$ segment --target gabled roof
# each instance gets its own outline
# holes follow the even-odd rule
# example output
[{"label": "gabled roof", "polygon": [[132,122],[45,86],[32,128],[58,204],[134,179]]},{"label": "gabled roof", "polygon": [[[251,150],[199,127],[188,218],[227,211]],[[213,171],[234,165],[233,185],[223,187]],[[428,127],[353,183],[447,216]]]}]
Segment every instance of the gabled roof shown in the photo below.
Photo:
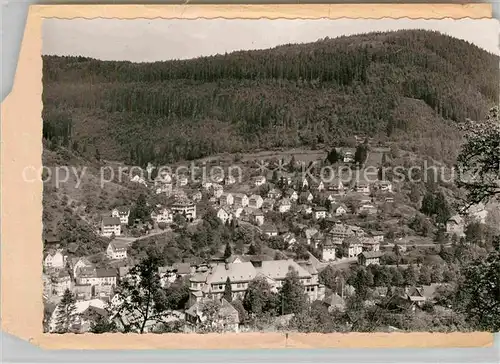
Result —
[{"label": "gabled roof", "polygon": [[122,239],[114,239],[109,243],[112,248],[114,251],[118,251],[127,250],[130,243],[130,242],[127,241]]},{"label": "gabled roof", "polygon": [[120,206],[115,208],[119,213],[123,214],[127,214],[130,210],[130,208],[126,206]]},{"label": "gabled roof", "polygon": [[383,255],[383,253],[379,252],[363,252],[358,255],[358,256],[362,256],[367,259],[378,258],[382,257]]},{"label": "gabled roof", "polygon": [[287,260],[262,261],[262,267],[258,271],[272,279],[284,279],[289,272],[291,268],[292,268],[298,272],[299,277],[304,278],[310,278],[310,273],[308,272],[301,266],[291,259]]},{"label": "gabled roof", "polygon": [[249,281],[255,278],[256,272],[254,267],[252,263],[248,262],[242,262],[244,263],[239,263],[219,264],[215,267],[211,274],[208,275],[207,280],[207,284],[221,284],[225,283],[228,277],[232,282]]},{"label": "gabled roof", "polygon": [[115,217],[103,217],[102,220],[102,224],[105,225],[119,225],[121,224],[120,219],[121,218]]},{"label": "gabled roof", "polygon": [[116,269],[106,268],[97,268],[96,271],[96,276],[99,278],[113,277],[117,277],[117,271]]},{"label": "gabled roof", "polygon": [[340,296],[336,293],[332,293],[331,295],[325,298],[323,302],[329,306],[345,306],[345,300]]}]

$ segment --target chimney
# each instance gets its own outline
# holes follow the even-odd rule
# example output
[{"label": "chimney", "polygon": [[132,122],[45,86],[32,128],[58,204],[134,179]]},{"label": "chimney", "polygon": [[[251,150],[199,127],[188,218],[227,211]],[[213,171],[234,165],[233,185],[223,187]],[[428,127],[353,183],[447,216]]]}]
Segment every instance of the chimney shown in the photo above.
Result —
[{"label": "chimney", "polygon": [[228,270],[229,270],[229,264],[226,260],[225,265],[225,269]]}]

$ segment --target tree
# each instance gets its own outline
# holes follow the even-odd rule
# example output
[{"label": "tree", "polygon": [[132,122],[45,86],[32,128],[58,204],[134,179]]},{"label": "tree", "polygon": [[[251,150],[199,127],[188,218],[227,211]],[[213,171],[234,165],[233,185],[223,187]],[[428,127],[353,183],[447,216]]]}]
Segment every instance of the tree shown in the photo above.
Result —
[{"label": "tree", "polygon": [[331,164],[337,163],[338,162],[340,158],[339,154],[336,149],[337,148],[332,148],[332,150],[328,153],[327,158],[328,162]]},{"label": "tree", "polygon": [[300,281],[298,274],[294,269],[290,269],[285,278],[282,286],[279,293],[279,298],[281,306],[281,315],[293,313],[297,314],[301,312],[306,308],[307,302],[305,291],[304,287]]},{"label": "tree", "polygon": [[158,269],[160,261],[159,257],[149,253],[140,263],[132,267],[125,278],[121,279],[118,284],[116,289],[118,299],[115,305],[114,310],[120,315],[126,315],[134,312],[133,319],[129,319],[129,323],[125,330],[133,330],[143,334],[148,321],[159,323],[163,322],[163,317],[166,313],[166,298],[165,293],[161,287]]},{"label": "tree", "polygon": [[478,259],[466,265],[464,271],[464,281],[458,286],[457,293],[459,297],[458,304],[458,309],[462,311],[466,315],[468,320],[476,329],[494,332],[500,331],[500,251],[498,247],[490,253],[486,259]]},{"label": "tree", "polygon": [[431,282],[431,272],[427,265],[422,265],[420,268],[419,283],[425,285],[429,285]]},{"label": "tree", "polygon": [[399,265],[401,258],[401,249],[399,245],[398,244],[394,244],[393,251],[396,257],[397,266],[399,266]]},{"label": "tree", "polygon": [[56,309],[56,333],[68,333],[74,331],[73,326],[75,322],[76,316],[76,308],[75,304],[76,300],[72,292],[68,289],[66,289],[63,294],[63,296]]},{"label": "tree", "polygon": [[456,178],[456,183],[458,187],[465,189],[467,193],[463,202],[463,206],[462,211],[466,211],[472,205],[481,203],[485,203],[494,198],[498,199],[500,195],[500,133],[499,110],[497,106],[491,109],[485,121],[478,122],[468,121],[461,126],[465,132],[466,143],[463,146],[457,158],[456,168],[458,172]]},{"label": "tree", "polygon": [[354,154],[355,163],[362,165],[364,164],[367,158],[368,154],[368,145],[365,143],[359,145],[356,147],[355,156]]},{"label": "tree", "polygon": [[248,284],[248,288],[245,294],[243,302],[244,307],[246,311],[254,316],[258,316],[273,309],[273,295],[271,287],[267,281],[263,278],[257,277]]},{"label": "tree", "polygon": [[115,322],[111,321],[107,318],[99,314],[95,321],[92,321],[90,325],[90,330],[88,330],[92,333],[99,334],[103,333],[116,332],[117,328]]},{"label": "tree", "polygon": [[224,293],[223,298],[226,299],[227,302],[231,302],[233,298],[232,292],[231,281],[229,277],[227,277],[225,285]]},{"label": "tree", "polygon": [[405,285],[409,286],[413,286],[416,285],[418,277],[417,271],[413,265],[409,265],[404,272],[404,277]]},{"label": "tree", "polygon": [[232,253],[232,251],[230,243],[228,242],[226,245],[224,253],[224,256],[222,256],[226,259],[230,257],[231,257]]}]

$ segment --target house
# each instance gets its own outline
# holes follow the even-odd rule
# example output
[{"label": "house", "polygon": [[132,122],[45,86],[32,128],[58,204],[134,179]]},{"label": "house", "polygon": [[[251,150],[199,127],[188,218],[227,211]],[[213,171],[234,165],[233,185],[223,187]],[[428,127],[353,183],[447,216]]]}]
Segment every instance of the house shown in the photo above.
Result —
[{"label": "house", "polygon": [[178,199],[171,207],[173,213],[176,214],[180,214],[184,216],[188,222],[193,222],[196,218],[196,205],[191,201],[185,198],[183,199]]},{"label": "house", "polygon": [[311,245],[313,237],[318,233],[318,230],[315,228],[308,228],[303,231],[303,236],[306,240],[308,245]]},{"label": "house", "polygon": [[446,223],[446,230],[447,234],[451,235],[455,235],[459,237],[463,237],[465,236],[464,227],[464,222],[463,218],[459,215],[453,215]]},{"label": "house", "polygon": [[337,260],[336,251],[338,247],[337,245],[330,242],[330,241],[326,241],[322,243],[321,247],[322,261],[328,262],[329,261]]},{"label": "house", "polygon": [[57,296],[63,296],[65,290],[67,289],[71,290],[72,288],[72,282],[71,277],[68,271],[66,270],[61,270],[54,278],[53,284],[53,288]]},{"label": "house", "polygon": [[121,222],[120,218],[116,217],[103,217],[101,223],[101,235],[106,237],[117,236],[121,235]]},{"label": "house", "polygon": [[112,217],[116,217],[120,219],[120,223],[123,224],[128,224],[128,220],[130,213],[130,209],[127,207],[119,207],[114,209],[113,208],[111,215]]},{"label": "house", "polygon": [[389,197],[385,197],[384,202],[387,203],[394,203],[394,197],[387,196]]},{"label": "house", "polygon": [[374,252],[363,252],[359,254],[358,255],[358,264],[364,266],[373,265],[377,265],[381,262],[379,262],[380,258],[383,254],[380,252],[372,251]]},{"label": "house", "polygon": [[229,206],[233,205],[234,201],[233,195],[232,194],[227,192],[223,192],[219,198],[220,205],[225,205]]},{"label": "house", "polygon": [[353,163],[355,160],[355,154],[354,150],[344,150],[343,152],[342,150],[343,158],[343,162],[346,163]]},{"label": "house", "polygon": [[157,212],[155,216],[154,220],[155,219],[157,223],[164,223],[169,224],[173,222],[173,214],[171,210],[167,208],[162,208],[158,213]]},{"label": "house", "polygon": [[324,183],[320,179],[319,183],[316,183],[313,188],[317,190],[318,191],[324,191],[325,187]]},{"label": "house", "polygon": [[259,209],[262,207],[264,201],[262,197],[259,195],[254,194],[250,196],[248,200],[248,206],[252,208]]},{"label": "house", "polygon": [[269,237],[278,235],[278,230],[275,225],[270,224],[266,224],[261,227],[261,232]]},{"label": "house", "polygon": [[175,263],[171,266],[161,267],[158,268],[158,272],[160,277],[160,282],[163,288],[167,287],[169,284],[174,283],[178,279],[186,276],[191,274],[191,267],[190,263]]},{"label": "house", "polygon": [[348,210],[347,206],[344,204],[333,204],[330,208],[332,214],[336,216],[341,216],[346,214]]},{"label": "house", "polygon": [[378,211],[377,207],[371,204],[364,204],[359,207],[358,211],[360,214],[364,213],[369,215],[376,214]]},{"label": "house", "polygon": [[49,252],[46,256],[44,260],[44,267],[46,268],[61,269],[65,267],[66,263],[66,257],[64,256],[63,255],[61,250],[57,250],[53,252]]},{"label": "house", "polygon": [[259,226],[263,225],[264,223],[264,214],[259,210],[255,210],[253,213],[254,220],[253,220],[256,225]]},{"label": "house", "polygon": [[292,205],[291,204],[290,200],[287,198],[283,198],[282,200],[278,201],[277,205],[279,213],[284,213],[290,211]]},{"label": "house", "polygon": [[307,191],[303,191],[305,192],[301,192],[299,196],[299,199],[301,203],[310,203],[314,198],[314,197],[311,192]]},{"label": "house", "polygon": [[78,284],[75,284],[73,288],[73,294],[74,294],[77,301],[86,301],[91,299],[92,297],[92,286],[89,284],[82,285]]},{"label": "house", "polygon": [[81,257],[79,258],[72,258],[71,261],[71,266],[73,273],[73,277],[78,277],[81,271],[85,270],[89,268],[93,268],[93,264],[85,257]]},{"label": "house", "polygon": [[345,309],[346,305],[345,300],[340,296],[336,293],[334,292],[329,296],[325,298],[322,302],[327,307],[329,312],[333,311],[334,310],[338,310],[342,311]]},{"label": "house", "polygon": [[117,275],[117,270],[112,268],[96,268],[97,285],[116,285],[117,281],[118,273]]},{"label": "house", "polygon": [[292,201],[297,201],[299,197],[297,192],[294,189],[290,188],[286,190],[286,196]]},{"label": "house", "polygon": [[275,188],[272,188],[268,193],[267,197],[275,200],[281,198],[282,194],[280,190]]},{"label": "house", "polygon": [[353,236],[351,237],[345,238],[342,243],[348,245],[348,249],[347,253],[349,258],[356,257],[362,252],[362,244],[359,238]]},{"label": "house", "polygon": [[[210,331],[231,332],[239,332],[239,322],[240,320],[238,311],[225,299],[213,299],[205,298],[195,303],[185,311],[185,320],[187,324],[187,331],[196,331],[205,325],[210,326]],[[215,306],[218,307],[217,314],[215,319],[207,317],[205,308],[205,305]],[[206,320],[212,320],[209,322]]]},{"label": "house", "polygon": [[304,285],[304,291],[308,296],[311,302],[317,299],[321,299],[324,294],[324,287],[319,285],[318,276],[318,272],[311,266],[307,266],[303,267],[291,259],[287,260],[252,260],[251,262],[231,263],[222,263],[214,266],[203,272],[195,274],[190,277],[190,298],[191,302],[199,302],[204,298],[210,296],[216,299],[223,298],[226,283],[228,278],[231,283],[233,298],[243,298],[250,282],[258,276],[268,281],[274,289],[278,289],[282,286],[287,275],[291,269],[295,270],[298,274],[300,282]]},{"label": "house", "polygon": [[341,179],[337,177],[335,178],[333,178],[329,181],[327,181],[327,189],[338,195],[339,194],[343,194],[344,190],[345,192],[345,187]]},{"label": "house", "polygon": [[392,193],[393,191],[393,187],[391,182],[389,181],[381,181],[378,183],[378,187],[380,191],[384,192],[388,192]]},{"label": "house", "polygon": [[367,195],[371,194],[370,193],[370,187],[368,183],[363,181],[357,181],[354,186],[354,188],[355,192]]},{"label": "house", "polygon": [[239,206],[244,207],[248,206],[249,202],[249,199],[247,195],[243,193],[234,193],[233,196],[233,204]]},{"label": "house", "polygon": [[173,187],[172,183],[172,179],[170,175],[167,172],[163,171],[155,178],[154,185],[156,190],[156,194],[159,194],[164,193],[168,195],[170,195],[172,192]]},{"label": "house", "polygon": [[217,217],[221,220],[223,224],[226,224],[227,222],[231,222],[233,218],[233,215],[231,211],[227,206],[222,206],[217,212]]},{"label": "house", "polygon": [[321,206],[318,206],[313,208],[314,216],[315,219],[323,219],[327,217],[327,210],[326,208]]},{"label": "house", "polygon": [[[95,321],[97,315],[107,318],[107,313],[105,309],[105,302],[99,299],[91,299],[93,300],[79,301],[75,303],[75,307],[70,325],[70,332],[79,333],[89,332],[91,323]],[[49,332],[54,333],[58,331],[58,323],[61,309],[60,306],[56,306],[56,308],[53,312],[49,320]]]},{"label": "house", "polygon": [[123,260],[127,259],[127,252],[129,244],[129,242],[125,240],[119,239],[113,239],[108,245],[106,252],[107,257],[112,260]]},{"label": "house", "polygon": [[223,192],[223,186],[215,183],[211,185],[213,186],[211,187],[213,196],[218,199],[222,196]]},{"label": "house", "polygon": [[270,198],[263,199],[262,210],[266,212],[271,211],[273,210],[275,202],[275,200]]},{"label": "house", "polygon": [[380,249],[380,244],[378,240],[373,237],[362,237],[360,239],[364,251],[369,251],[378,252]]},{"label": "house", "polygon": [[263,176],[256,176],[258,177],[254,177],[253,182],[256,187],[264,185],[266,182],[266,178]]}]

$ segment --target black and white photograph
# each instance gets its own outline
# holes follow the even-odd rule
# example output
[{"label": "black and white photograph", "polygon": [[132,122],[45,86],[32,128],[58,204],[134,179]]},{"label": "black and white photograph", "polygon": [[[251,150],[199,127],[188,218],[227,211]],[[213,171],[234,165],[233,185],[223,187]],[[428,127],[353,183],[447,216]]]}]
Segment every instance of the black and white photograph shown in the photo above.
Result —
[{"label": "black and white photograph", "polygon": [[500,331],[500,205],[499,24],[497,20],[323,19],[315,20],[175,19],[44,19],[43,23],[43,112],[43,171],[25,170],[25,179],[43,177],[43,330],[52,334],[111,333],[252,333],[447,332]]}]

